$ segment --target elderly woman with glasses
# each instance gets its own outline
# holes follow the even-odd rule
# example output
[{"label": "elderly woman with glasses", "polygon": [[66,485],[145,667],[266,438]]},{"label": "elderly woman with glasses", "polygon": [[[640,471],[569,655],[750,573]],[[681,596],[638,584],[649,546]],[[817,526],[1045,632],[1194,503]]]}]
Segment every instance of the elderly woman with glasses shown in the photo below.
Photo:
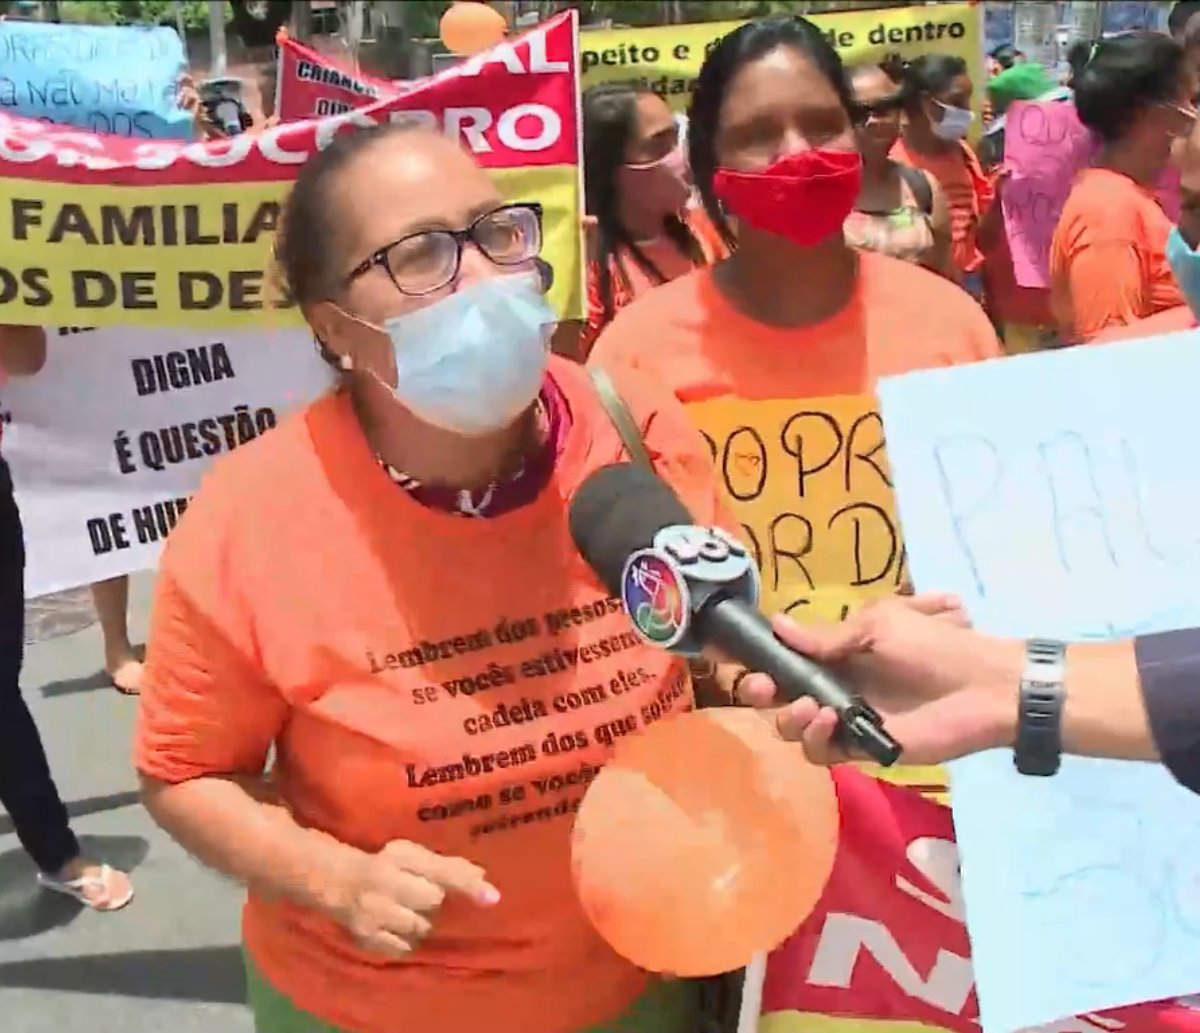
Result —
[{"label": "elderly woman with glasses", "polygon": [[[617,601],[600,588],[571,543],[567,510],[582,482],[600,467],[629,459],[624,443],[584,368],[548,355],[554,323],[540,277],[541,211],[534,204],[505,204],[492,181],[451,141],[426,131],[393,125],[340,136],[302,168],[284,208],[276,252],[283,277],[338,378],[337,388],[217,465],[170,539],[161,564],[135,748],[146,802],[154,818],[203,863],[248,886],[244,928],[250,1002],[262,1033],[566,1033],[570,1030],[689,1033],[697,1027],[696,984],[654,978],[616,955],[591,929],[572,888],[569,832],[583,793],[622,735],[694,703],[686,663],[641,643]],[[705,443],[674,399],[652,384],[616,381],[653,463],[702,523],[716,519],[717,483]]]}]

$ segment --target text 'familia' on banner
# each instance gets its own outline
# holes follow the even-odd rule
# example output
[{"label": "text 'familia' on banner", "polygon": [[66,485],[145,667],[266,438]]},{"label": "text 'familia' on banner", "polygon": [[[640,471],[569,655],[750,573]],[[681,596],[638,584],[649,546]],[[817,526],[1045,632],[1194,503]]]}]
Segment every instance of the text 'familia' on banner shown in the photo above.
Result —
[{"label": "text 'familia' on banner", "polygon": [[131,140],[55,128],[24,119],[0,118],[0,225],[8,243],[0,271],[0,319],[11,323],[218,327],[258,327],[299,322],[287,298],[275,291],[268,275],[271,246],[282,200],[299,166],[340,133],[387,122],[429,126],[459,140],[494,177],[506,201],[539,201],[545,213],[543,257],[554,269],[550,298],[558,314],[571,319],[582,314],[581,197],[575,14],[568,12],[405,92],[332,118],[295,122],[227,140],[188,144]]},{"label": "text 'familia' on banner", "polygon": [[[664,97],[676,111],[686,111],[702,61],[718,40],[741,23],[729,21],[643,28],[587,29],[581,34],[581,69],[584,88],[601,82],[638,81]],[[911,59],[925,53],[944,53],[963,57],[977,82],[982,82],[982,18],[979,5],[964,2],[807,15],[821,29],[846,64],[878,60],[894,52]]]}]

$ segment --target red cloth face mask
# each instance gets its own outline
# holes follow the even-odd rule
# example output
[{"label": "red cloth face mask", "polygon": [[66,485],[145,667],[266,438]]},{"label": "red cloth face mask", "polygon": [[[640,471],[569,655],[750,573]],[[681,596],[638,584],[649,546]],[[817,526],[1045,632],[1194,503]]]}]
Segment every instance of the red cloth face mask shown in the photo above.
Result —
[{"label": "red cloth face mask", "polygon": [[812,247],[840,233],[845,219],[852,211],[860,190],[862,177],[861,157],[854,151],[812,149],[784,156],[760,172],[743,172],[721,167],[715,171],[713,183],[715,195],[734,217],[754,228],[781,236],[802,247]]}]

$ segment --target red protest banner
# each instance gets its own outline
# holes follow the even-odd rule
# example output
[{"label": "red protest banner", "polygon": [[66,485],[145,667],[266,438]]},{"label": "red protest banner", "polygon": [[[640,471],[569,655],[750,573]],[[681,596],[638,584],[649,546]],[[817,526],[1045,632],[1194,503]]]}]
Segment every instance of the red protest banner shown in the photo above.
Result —
[{"label": "red protest banner", "polygon": [[[903,788],[879,781],[847,766],[834,771],[841,816],[841,830],[834,868],[822,900],[807,921],[768,958],[758,1033],[917,1033],[979,1033],[978,1007],[950,808]],[[1159,1001],[1074,1017],[1042,1027],[1043,1033],[1200,1033],[1200,1011],[1182,1001]]]},{"label": "red protest banner", "polygon": [[277,37],[279,53],[276,93],[276,114],[280,122],[287,122],[341,114],[370,104],[376,100],[406,92],[413,85],[408,83],[398,84],[344,68],[334,58],[320,53],[291,38],[286,32],[281,31]]},{"label": "red protest banner", "polygon": [[338,116],[280,124],[260,133],[244,133],[227,140],[186,143],[179,141],[145,141],[91,133],[0,115],[0,177],[109,186],[236,183],[291,180],[310,154],[325,147],[339,131],[387,122],[421,123],[459,140],[485,169],[577,166],[579,145],[578,92],[574,55],[574,22],[564,14],[432,77],[414,81],[407,91],[386,96]]}]

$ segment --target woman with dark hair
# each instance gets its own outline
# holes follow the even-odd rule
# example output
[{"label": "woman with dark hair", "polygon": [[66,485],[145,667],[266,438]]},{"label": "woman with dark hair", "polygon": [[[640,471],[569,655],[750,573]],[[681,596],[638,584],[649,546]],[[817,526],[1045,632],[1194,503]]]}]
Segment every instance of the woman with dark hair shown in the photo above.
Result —
[{"label": "woman with dark hair", "polygon": [[955,274],[972,296],[981,300],[983,255],[977,243],[978,226],[993,201],[993,185],[966,139],[975,118],[971,108],[973,85],[965,60],[955,55],[925,54],[908,63],[896,57],[887,63],[887,70],[898,81],[905,84],[905,117],[903,131],[893,150],[892,157],[905,164],[924,171],[936,178],[945,192],[951,215],[952,263]]},{"label": "woman with dark hair", "polygon": [[[887,578],[856,571],[854,535],[831,533],[825,524],[834,510],[853,503],[832,454],[835,440],[872,455],[882,451],[881,435],[866,439],[879,426],[873,390],[880,376],[963,363],[1000,354],[994,330],[979,306],[955,285],[915,264],[851,247],[842,229],[860,194],[862,175],[855,137],[855,108],[839,58],[820,30],[802,17],[776,16],[743,24],[716,43],[700,70],[689,114],[690,163],[704,206],[732,252],[728,258],[657,288],[620,312],[598,342],[590,361],[618,370],[631,366],[645,371],[684,401],[735,483],[733,511],[761,547],[766,607],[803,608],[805,615],[834,616],[866,595],[892,592],[903,577],[897,544]],[[855,491],[879,488],[872,513],[893,504],[881,466],[853,486]],[[832,482],[825,493],[814,477],[802,472],[797,496],[796,458],[803,452],[802,465],[827,469]],[[795,439],[797,425],[812,431],[803,446]],[[805,539],[800,516],[820,530]],[[727,220],[737,219],[737,240]],[[768,446],[780,459],[766,460]]]},{"label": "woman with dark hair", "polygon": [[[617,955],[593,930],[573,889],[570,855],[571,822],[585,787],[610,756],[615,733],[694,703],[685,660],[642,643],[572,545],[567,514],[580,485],[597,469],[627,458],[626,445],[583,367],[547,354],[553,317],[537,274],[542,212],[537,204],[507,202],[467,153],[439,133],[394,124],[340,135],[302,166],[285,203],[275,249],[283,280],[336,373],[336,388],[212,470],[167,544],[159,571],[135,753],[146,804],[154,818],[200,860],[249,888],[243,923],[251,1002],[262,1033],[567,1033],[695,1033],[698,984],[652,977]],[[626,376],[616,381],[655,468],[703,524],[717,519],[717,480],[702,440],[668,392]]]},{"label": "woman with dark hair", "polygon": [[1155,194],[1177,138],[1190,132],[1197,115],[1192,103],[1197,81],[1180,44],[1167,35],[1139,31],[1096,43],[1088,62],[1075,77],[1075,102],[1081,122],[1096,135],[1101,148],[1092,166],[1077,177],[1055,230],[1050,254],[1052,307],[1062,343],[1086,343],[1108,327],[1123,325],[1184,303],[1166,260],[1165,250],[1172,223]]},{"label": "woman with dark hair", "polygon": [[621,82],[593,86],[583,95],[584,179],[589,235],[588,278],[588,309],[579,356],[584,359],[598,336],[619,309],[646,290],[720,257],[724,248],[702,213],[690,208],[692,185],[680,136],[681,127],[664,101],[645,85]]},{"label": "woman with dark hair", "polygon": [[856,135],[863,166],[862,188],[844,228],[847,241],[856,247],[915,262],[942,274],[950,275],[950,217],[945,195],[937,181],[926,172],[899,163],[889,155],[900,135],[901,110],[904,104],[903,88],[878,64],[861,64],[848,72],[856,115]]}]

